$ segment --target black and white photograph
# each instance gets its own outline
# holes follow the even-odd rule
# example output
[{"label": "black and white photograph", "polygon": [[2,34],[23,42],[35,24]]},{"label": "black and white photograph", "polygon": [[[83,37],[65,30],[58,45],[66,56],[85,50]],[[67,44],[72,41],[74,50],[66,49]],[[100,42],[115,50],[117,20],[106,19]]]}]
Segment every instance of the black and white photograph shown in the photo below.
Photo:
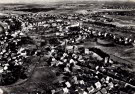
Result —
[{"label": "black and white photograph", "polygon": [[135,94],[135,0],[0,0],[0,94]]}]

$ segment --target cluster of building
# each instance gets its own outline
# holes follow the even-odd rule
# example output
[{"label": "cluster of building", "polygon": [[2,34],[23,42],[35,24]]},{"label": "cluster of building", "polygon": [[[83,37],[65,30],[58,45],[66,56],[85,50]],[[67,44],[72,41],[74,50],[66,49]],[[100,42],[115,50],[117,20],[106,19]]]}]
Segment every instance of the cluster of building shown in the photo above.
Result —
[{"label": "cluster of building", "polygon": [[[92,29],[91,27],[83,27],[83,20],[84,19],[80,20],[76,17],[77,15],[57,15],[36,14],[32,14],[30,15],[26,15],[25,17],[29,19],[34,17],[37,19],[31,19],[33,20],[32,24],[30,20],[26,21],[23,22],[23,27],[25,31],[29,34],[29,36],[33,38],[36,37],[35,40],[36,40],[37,36],[40,37],[36,41],[41,42],[43,39],[45,43],[41,43],[43,47],[47,47],[48,44],[47,52],[50,57],[48,61],[48,63],[51,67],[55,68],[59,68],[60,71],[57,71],[56,74],[58,77],[58,83],[55,83],[56,89],[55,87],[52,91],[51,89],[52,94],[60,93],[61,91],[61,94],[75,94],[80,92],[82,94],[94,94],[92,93],[98,94],[107,93],[105,94],[111,93],[109,94],[120,93],[120,94],[127,93],[133,93],[134,87],[131,83],[133,79],[128,82],[126,77],[123,73],[124,70],[122,69],[118,71],[121,68],[114,65],[119,63],[114,61],[110,59],[109,55],[106,54],[99,49],[95,48],[90,48],[88,49],[79,45],[87,39],[91,39],[91,37],[94,37],[99,39],[108,40],[108,41],[112,40],[118,44],[127,45],[133,42],[131,39],[126,38],[124,39],[120,37],[114,35],[110,33],[97,31]],[[45,20],[39,21],[40,17]],[[120,78],[123,76],[124,79]],[[40,38],[41,40],[38,41]]]},{"label": "cluster of building", "polygon": [[28,53],[30,49],[28,49],[27,45],[35,45],[34,44],[34,43],[32,44],[32,40],[21,30],[21,22],[20,22],[16,19],[11,17],[9,18],[3,19],[0,25],[1,30],[0,33],[0,72],[1,78],[0,85],[8,85],[12,84],[18,80],[19,78],[20,80],[20,76],[23,75],[24,62],[25,59],[30,56]]},{"label": "cluster of building", "polygon": [[[134,84],[131,83],[135,81],[134,79],[131,79],[135,76],[131,73],[131,77],[126,76],[123,71],[128,73],[128,71],[119,67],[120,66],[114,66],[120,63],[115,61],[111,59],[109,55],[99,49],[95,48],[86,48],[81,44],[87,40],[89,40],[94,37],[96,39],[111,41],[116,44],[129,45],[135,43],[135,41],[129,38],[119,37],[107,32],[102,32],[95,30],[91,27],[87,27],[83,25],[83,23],[88,15],[78,14],[70,14],[52,15],[40,13],[38,14],[28,14],[17,16],[13,16],[12,19],[5,20],[3,23],[7,23],[7,29],[5,29],[1,25],[0,34],[4,30],[6,30],[0,38],[2,39],[0,43],[6,48],[2,48],[0,55],[1,55],[1,60],[7,60],[5,64],[1,62],[2,69],[0,72],[3,73],[3,70],[7,72],[10,65],[11,64],[15,66],[23,65],[23,59],[33,55],[37,54],[36,49],[33,54],[28,54],[29,50],[26,46],[24,47],[20,47],[21,42],[23,44],[22,38],[27,39],[26,35],[35,41],[36,45],[40,48],[42,46],[46,52],[49,57],[47,62],[49,66],[57,69],[56,74],[58,78],[58,82],[54,83],[55,87],[51,92],[53,94],[110,94],[133,94],[134,88]],[[12,20],[14,19],[18,19],[20,21]],[[97,40],[98,43],[102,41]]]},{"label": "cluster of building", "polygon": [[[127,82],[127,78],[124,82],[121,78],[123,74],[121,70],[121,74],[117,72],[117,68],[120,68],[113,66],[118,63],[114,61],[110,59],[109,60],[109,55],[108,55],[100,50],[101,49],[93,48],[89,48],[74,46],[76,45],[71,46],[67,46],[64,48],[63,46],[59,46],[53,47],[55,46],[49,46],[48,54],[50,57],[47,62],[50,66],[51,67],[55,68],[59,68],[59,71],[55,72],[58,77],[58,82],[54,84],[57,86],[52,90],[51,89],[52,94],[58,94],[56,93],[65,94],[79,94],[77,93],[86,94],[106,94],[110,93],[111,94],[118,93],[122,94],[127,92],[132,94],[134,92],[131,90],[135,88]],[[110,67],[110,69],[107,68]],[[130,90],[129,88],[130,86]]]},{"label": "cluster of building", "polygon": [[[84,21],[85,25],[88,25],[86,30],[88,31],[88,30],[92,32],[94,36],[99,37],[101,40],[101,38],[105,40],[109,40],[113,41],[114,44],[123,45],[123,46],[126,45],[124,46],[129,45],[133,45],[134,47],[135,41],[134,37],[131,37],[135,35],[124,36],[123,32],[124,33],[127,34],[124,32],[130,32],[134,31],[132,29],[128,29],[125,27],[117,27],[117,25],[111,24],[110,23],[108,24],[102,21],[102,20],[106,20],[107,19],[97,20],[90,20],[94,18],[92,18],[89,20]],[[100,28],[102,29],[98,29],[98,30],[94,28]],[[116,31],[117,33],[117,34],[115,33]],[[100,17],[99,15],[98,17]]]},{"label": "cluster of building", "polygon": [[[66,14],[57,15],[41,14],[28,14],[24,16],[22,16],[18,19],[23,19],[22,22],[22,26],[24,31],[30,33],[37,33],[38,30],[38,34],[43,35],[41,36],[46,36],[50,37],[49,34],[56,33],[57,36],[62,35],[60,36],[65,36],[69,33],[73,33],[69,31],[71,31],[73,31],[72,28],[73,28],[77,30],[77,27],[81,29],[83,33],[84,32],[87,33],[87,36],[92,35],[98,38],[109,41],[113,42],[113,44],[124,45],[133,45],[134,47],[135,42],[134,38],[126,37],[119,35],[114,34],[109,32],[97,30],[94,30],[94,28],[90,26],[89,26],[86,28],[84,28],[83,23],[87,22],[86,19],[86,18],[90,16],[82,14],[70,14],[64,15]],[[71,28],[71,30],[67,30],[70,28]],[[33,34],[28,34],[31,35]]]}]

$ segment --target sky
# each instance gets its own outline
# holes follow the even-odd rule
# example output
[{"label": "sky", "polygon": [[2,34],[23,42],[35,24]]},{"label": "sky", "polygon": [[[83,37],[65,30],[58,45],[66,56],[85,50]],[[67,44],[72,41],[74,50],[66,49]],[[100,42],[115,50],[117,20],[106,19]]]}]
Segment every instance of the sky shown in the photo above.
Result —
[{"label": "sky", "polygon": [[[59,2],[59,1],[84,1],[84,0],[0,0],[0,3],[51,3],[51,2]],[[135,1],[135,0],[115,0],[115,1]],[[96,0],[96,1],[114,1],[114,0]],[[91,0],[85,0],[85,1],[91,1]],[[94,1],[95,1],[95,0]]]}]

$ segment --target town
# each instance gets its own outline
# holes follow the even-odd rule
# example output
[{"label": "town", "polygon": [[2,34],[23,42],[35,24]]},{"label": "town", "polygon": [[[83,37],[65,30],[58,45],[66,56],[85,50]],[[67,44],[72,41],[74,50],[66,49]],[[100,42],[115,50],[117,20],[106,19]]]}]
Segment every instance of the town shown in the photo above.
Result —
[{"label": "town", "polygon": [[[38,92],[36,94],[134,94],[135,90],[135,81],[134,60],[130,58],[126,59],[119,54],[125,53],[122,51],[126,49],[126,54],[134,50],[135,43],[134,30],[134,26],[130,25],[115,22],[119,19],[113,19],[107,15],[111,13],[115,15],[120,13],[123,11],[116,11],[112,12],[103,10],[99,12],[93,12],[88,14],[83,13],[59,14],[50,14],[42,12],[37,13],[17,14],[6,14],[1,15],[0,20],[0,42],[1,46],[0,51],[0,94],[7,94],[11,93],[20,94],[34,94],[30,92]],[[31,90],[31,86],[30,82],[35,84]],[[5,88],[10,89],[9,91],[5,91]],[[121,15],[128,15],[126,13]],[[47,70],[45,71],[39,71],[41,70]],[[48,78],[45,78],[47,74]],[[28,89],[25,88],[27,85]],[[87,10],[88,12],[92,10]]]}]

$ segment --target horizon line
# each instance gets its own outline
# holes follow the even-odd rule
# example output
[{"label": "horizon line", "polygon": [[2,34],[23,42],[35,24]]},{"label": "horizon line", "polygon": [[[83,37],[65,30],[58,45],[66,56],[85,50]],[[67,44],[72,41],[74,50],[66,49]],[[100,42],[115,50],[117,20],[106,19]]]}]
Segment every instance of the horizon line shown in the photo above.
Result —
[{"label": "horizon line", "polygon": [[42,3],[50,4],[53,3],[51,4],[56,3],[66,3],[70,2],[71,3],[84,2],[124,2],[135,3],[135,0],[90,0],[92,1],[86,0],[81,1],[83,0],[76,0],[72,1],[70,0],[62,1],[64,0],[60,0],[58,1],[41,1],[43,2],[37,1],[39,2],[36,1],[32,2],[34,1],[30,2],[29,1],[27,2],[28,1],[24,2],[26,1],[16,2],[0,2],[0,4],[44,4]]}]

